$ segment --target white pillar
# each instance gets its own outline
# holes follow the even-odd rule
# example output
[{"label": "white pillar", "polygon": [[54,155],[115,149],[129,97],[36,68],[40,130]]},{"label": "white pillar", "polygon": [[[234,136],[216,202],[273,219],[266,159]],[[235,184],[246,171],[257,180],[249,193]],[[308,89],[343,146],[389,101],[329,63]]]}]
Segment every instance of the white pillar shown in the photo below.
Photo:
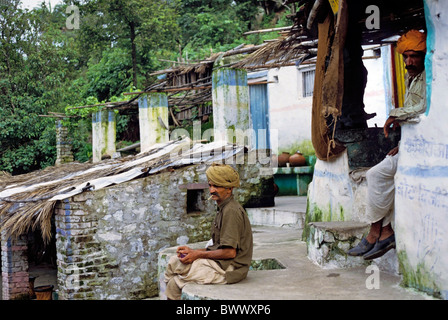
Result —
[{"label": "white pillar", "polygon": [[250,122],[249,89],[247,82],[247,71],[239,69],[220,68],[213,71],[212,78],[213,119],[214,121],[214,140],[247,145],[251,145],[252,134]]},{"label": "white pillar", "polygon": [[112,158],[116,157],[116,149],[115,145],[116,139],[116,115],[114,110],[101,110],[92,114],[92,141],[93,163],[101,161],[102,157],[106,155],[112,157]]},{"label": "white pillar", "polygon": [[140,138],[141,152],[147,152],[155,143],[165,143],[169,141],[168,118],[168,100],[165,93],[151,93],[140,96],[139,100],[139,118]]},{"label": "white pillar", "polygon": [[425,12],[427,31],[427,51],[425,59],[427,108],[425,113],[420,115],[417,121],[402,123],[398,168],[395,177],[395,221],[396,248],[400,263],[400,270],[403,276],[403,284],[432,294],[437,292],[444,299],[448,299],[448,237],[446,236],[448,228],[448,144],[446,138],[448,134],[447,120],[448,82],[447,66],[448,26],[448,1],[425,0]]}]

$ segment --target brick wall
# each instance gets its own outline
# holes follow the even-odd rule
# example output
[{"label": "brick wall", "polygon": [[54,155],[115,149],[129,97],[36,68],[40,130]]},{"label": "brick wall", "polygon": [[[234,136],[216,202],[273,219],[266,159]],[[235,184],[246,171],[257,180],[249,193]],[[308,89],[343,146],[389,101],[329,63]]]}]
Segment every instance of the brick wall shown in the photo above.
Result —
[{"label": "brick wall", "polygon": [[55,165],[58,165],[74,161],[74,159],[71,147],[71,143],[68,137],[68,131],[67,127],[63,126],[62,120],[58,119],[56,122],[56,149],[57,157]]},{"label": "brick wall", "polygon": [[85,204],[86,195],[80,195],[75,202],[74,200],[65,200],[59,203],[55,210],[56,238],[59,298],[60,300],[98,298],[95,293],[95,289],[104,285],[107,280],[113,275],[113,271],[116,267],[116,264],[112,263],[108,257],[104,256],[99,242],[95,240],[94,236],[97,230],[98,218],[95,214],[91,214]]},{"label": "brick wall", "polygon": [[3,300],[19,299],[28,296],[29,292],[29,276],[28,272],[27,243],[25,237],[20,237],[17,239],[8,238],[3,232],[1,238],[2,288],[2,296]]}]

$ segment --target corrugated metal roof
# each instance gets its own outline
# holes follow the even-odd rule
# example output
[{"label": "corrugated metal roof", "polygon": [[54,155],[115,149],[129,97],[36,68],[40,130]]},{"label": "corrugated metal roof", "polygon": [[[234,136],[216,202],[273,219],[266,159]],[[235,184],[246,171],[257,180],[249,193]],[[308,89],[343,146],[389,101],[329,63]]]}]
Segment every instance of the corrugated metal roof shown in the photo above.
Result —
[{"label": "corrugated metal roof", "polygon": [[[0,192],[0,221],[1,230],[6,230],[9,235],[19,235],[28,230],[33,226],[40,225],[47,230],[53,212],[54,204],[59,201],[87,191],[95,191],[109,186],[123,183],[138,178],[159,173],[165,169],[203,163],[221,162],[246,150],[244,146],[239,146],[221,142],[214,142],[206,144],[193,143],[188,137],[180,140],[154,145],[152,149],[142,154],[121,159],[106,160],[96,164],[83,164],[75,163],[54,167],[20,176],[2,176],[1,183],[3,188]],[[45,238],[50,236],[43,234]]]}]

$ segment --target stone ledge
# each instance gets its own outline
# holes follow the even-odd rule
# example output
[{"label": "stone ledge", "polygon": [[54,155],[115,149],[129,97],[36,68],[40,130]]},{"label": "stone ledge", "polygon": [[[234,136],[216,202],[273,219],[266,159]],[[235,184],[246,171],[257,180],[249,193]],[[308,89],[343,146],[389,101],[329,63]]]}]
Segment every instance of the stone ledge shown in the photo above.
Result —
[{"label": "stone ledge", "polygon": [[348,268],[366,265],[368,264],[360,257],[347,256],[346,252],[357,244],[368,230],[368,225],[355,222],[331,221],[333,222],[313,222],[309,223],[310,229],[307,241],[308,256],[310,260],[321,267],[326,269],[339,268]]},{"label": "stone ledge", "polygon": [[352,221],[332,221],[330,222],[313,222],[309,223],[310,229],[309,235],[307,240],[308,258],[314,263],[325,269],[344,268],[351,268],[373,264],[378,266],[380,270],[395,275],[399,275],[398,261],[395,249],[391,250],[381,257],[371,261],[367,261],[360,257],[349,256],[346,252],[357,245],[362,238],[368,233],[369,225],[364,223]]}]

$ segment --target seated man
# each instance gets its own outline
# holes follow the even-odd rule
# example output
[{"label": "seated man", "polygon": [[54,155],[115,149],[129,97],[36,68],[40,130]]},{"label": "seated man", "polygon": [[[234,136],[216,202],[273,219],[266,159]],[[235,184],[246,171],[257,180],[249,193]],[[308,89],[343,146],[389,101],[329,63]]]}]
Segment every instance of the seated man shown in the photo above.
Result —
[{"label": "seated man", "polygon": [[169,300],[180,300],[182,288],[189,282],[201,284],[228,284],[238,282],[246,278],[252,258],[253,244],[252,229],[247,214],[241,205],[233,198],[232,191],[234,187],[239,187],[240,183],[238,172],[228,165],[214,164],[206,170],[209,185],[209,189],[213,199],[218,204],[218,211],[214,221],[212,232],[212,244],[203,249],[194,250],[186,246],[180,246],[177,250],[177,256],[173,256],[169,262],[165,274],[166,289],[165,294]]},{"label": "seated man", "polygon": [[[355,247],[349,250],[348,254],[354,256],[362,256],[367,260],[378,258],[391,249],[395,247],[395,238],[394,231],[391,225],[394,210],[393,206],[395,194],[394,177],[397,169],[398,155],[398,146],[389,152],[385,159],[367,172],[366,177],[368,187],[366,212],[367,218],[371,223],[371,227],[367,236]],[[426,75],[424,69],[424,60],[426,52],[426,34],[416,30],[412,30],[401,36],[397,43],[397,51],[402,54],[407,71],[405,76],[406,92],[403,108],[396,108],[390,112],[390,116],[386,121],[384,127],[384,135],[388,137],[391,124],[394,129],[400,122],[416,116],[426,110]]]}]

